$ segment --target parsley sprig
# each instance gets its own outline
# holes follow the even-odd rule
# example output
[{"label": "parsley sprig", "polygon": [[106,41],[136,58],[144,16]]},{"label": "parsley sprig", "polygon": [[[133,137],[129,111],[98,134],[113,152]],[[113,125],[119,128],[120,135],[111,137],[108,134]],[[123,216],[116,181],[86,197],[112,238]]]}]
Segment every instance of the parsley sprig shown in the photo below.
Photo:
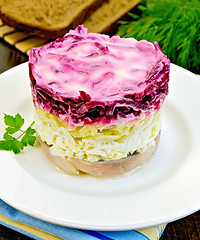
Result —
[{"label": "parsley sprig", "polygon": [[33,146],[36,140],[36,138],[34,135],[36,131],[32,128],[34,121],[31,123],[29,127],[25,130],[21,129],[24,124],[24,118],[21,117],[19,113],[14,116],[14,117],[10,115],[4,114],[4,122],[7,127],[6,126],[6,131],[3,136],[3,140],[0,141],[0,150],[12,151],[16,154],[20,153],[20,151],[24,149],[24,147],[29,145]]}]

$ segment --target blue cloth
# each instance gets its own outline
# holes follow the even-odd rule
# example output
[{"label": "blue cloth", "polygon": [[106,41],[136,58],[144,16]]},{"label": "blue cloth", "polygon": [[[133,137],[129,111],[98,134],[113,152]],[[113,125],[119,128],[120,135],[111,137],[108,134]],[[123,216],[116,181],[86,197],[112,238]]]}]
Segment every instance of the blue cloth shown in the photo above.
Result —
[{"label": "blue cloth", "polygon": [[[0,215],[1,213],[0,222],[1,224],[12,229],[28,236],[34,239],[56,239],[79,240],[95,240],[99,239],[104,240],[158,240],[162,234],[164,229],[165,225],[163,225],[146,229],[147,234],[139,230],[119,231],[94,231],[77,229],[61,226],[43,221],[36,218],[32,217],[17,210],[4,202],[4,201],[0,200]],[[48,234],[44,236],[44,233],[49,234],[52,238],[47,238]],[[38,228],[40,232],[36,234],[34,231],[37,231]],[[151,230],[151,234],[147,231]],[[16,227],[15,223],[19,224]],[[24,226],[27,228],[24,230]]]}]

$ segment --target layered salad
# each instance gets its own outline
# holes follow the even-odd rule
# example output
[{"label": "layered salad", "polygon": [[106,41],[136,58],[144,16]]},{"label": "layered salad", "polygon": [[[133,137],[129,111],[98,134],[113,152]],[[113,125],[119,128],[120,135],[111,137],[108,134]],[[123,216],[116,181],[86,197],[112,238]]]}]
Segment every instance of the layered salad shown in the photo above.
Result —
[{"label": "layered salad", "polygon": [[65,36],[54,41],[41,48],[33,48],[30,53],[29,62],[29,68],[33,101],[35,111],[34,115],[38,137],[48,146],[51,155],[59,157],[64,164],[72,165],[73,173],[85,172],[92,175],[103,175],[100,167],[105,166],[106,175],[112,174],[113,163],[119,170],[113,170],[117,175],[134,169],[138,164],[129,167],[123,166],[122,162],[131,157],[131,162],[138,155],[146,152],[155,146],[161,129],[163,103],[168,93],[170,61],[161,51],[157,43],[150,43],[145,40],[139,41],[132,38],[123,38],[93,33],[88,33],[86,28],[80,24],[75,30],[71,30]]}]

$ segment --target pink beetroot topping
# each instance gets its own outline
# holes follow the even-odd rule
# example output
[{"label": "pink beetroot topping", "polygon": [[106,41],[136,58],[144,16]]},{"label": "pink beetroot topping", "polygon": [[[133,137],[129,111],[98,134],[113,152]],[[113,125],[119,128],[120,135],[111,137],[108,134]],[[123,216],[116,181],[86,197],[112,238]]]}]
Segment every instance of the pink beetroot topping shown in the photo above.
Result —
[{"label": "pink beetroot topping", "polygon": [[150,43],[144,40],[140,41],[130,38],[125,39],[118,36],[111,37],[104,35],[93,33],[87,33],[87,29],[82,26],[78,26],[75,30],[72,30],[63,37],[41,48],[33,48],[30,53],[29,63],[32,91],[34,104],[52,113],[65,120],[74,124],[83,124],[104,121],[108,122],[119,117],[136,117],[142,112],[149,114],[151,111],[159,109],[168,93],[168,86],[170,61],[161,51],[157,43]]}]

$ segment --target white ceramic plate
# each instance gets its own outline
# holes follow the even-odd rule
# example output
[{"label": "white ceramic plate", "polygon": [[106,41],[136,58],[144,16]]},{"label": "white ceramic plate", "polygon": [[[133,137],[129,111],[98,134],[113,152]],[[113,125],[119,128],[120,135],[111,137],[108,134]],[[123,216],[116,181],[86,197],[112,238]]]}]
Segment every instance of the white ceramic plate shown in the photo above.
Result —
[{"label": "white ceramic plate", "polygon": [[[171,69],[170,92],[166,102],[166,107],[160,142],[157,152],[150,161],[130,174],[109,179],[99,179],[87,176],[81,177],[65,175],[57,170],[48,160],[39,146],[27,148],[22,154],[15,155],[11,152],[0,151],[0,195],[1,199],[18,209],[28,214],[43,220],[66,226],[94,230],[122,230],[142,228],[172,221],[185,216],[200,209],[200,91],[200,78],[186,70],[172,64]],[[0,77],[0,134],[2,138],[3,113],[14,115],[19,112],[30,125],[32,118],[32,103],[29,84],[28,69],[27,62],[4,73]]]}]

